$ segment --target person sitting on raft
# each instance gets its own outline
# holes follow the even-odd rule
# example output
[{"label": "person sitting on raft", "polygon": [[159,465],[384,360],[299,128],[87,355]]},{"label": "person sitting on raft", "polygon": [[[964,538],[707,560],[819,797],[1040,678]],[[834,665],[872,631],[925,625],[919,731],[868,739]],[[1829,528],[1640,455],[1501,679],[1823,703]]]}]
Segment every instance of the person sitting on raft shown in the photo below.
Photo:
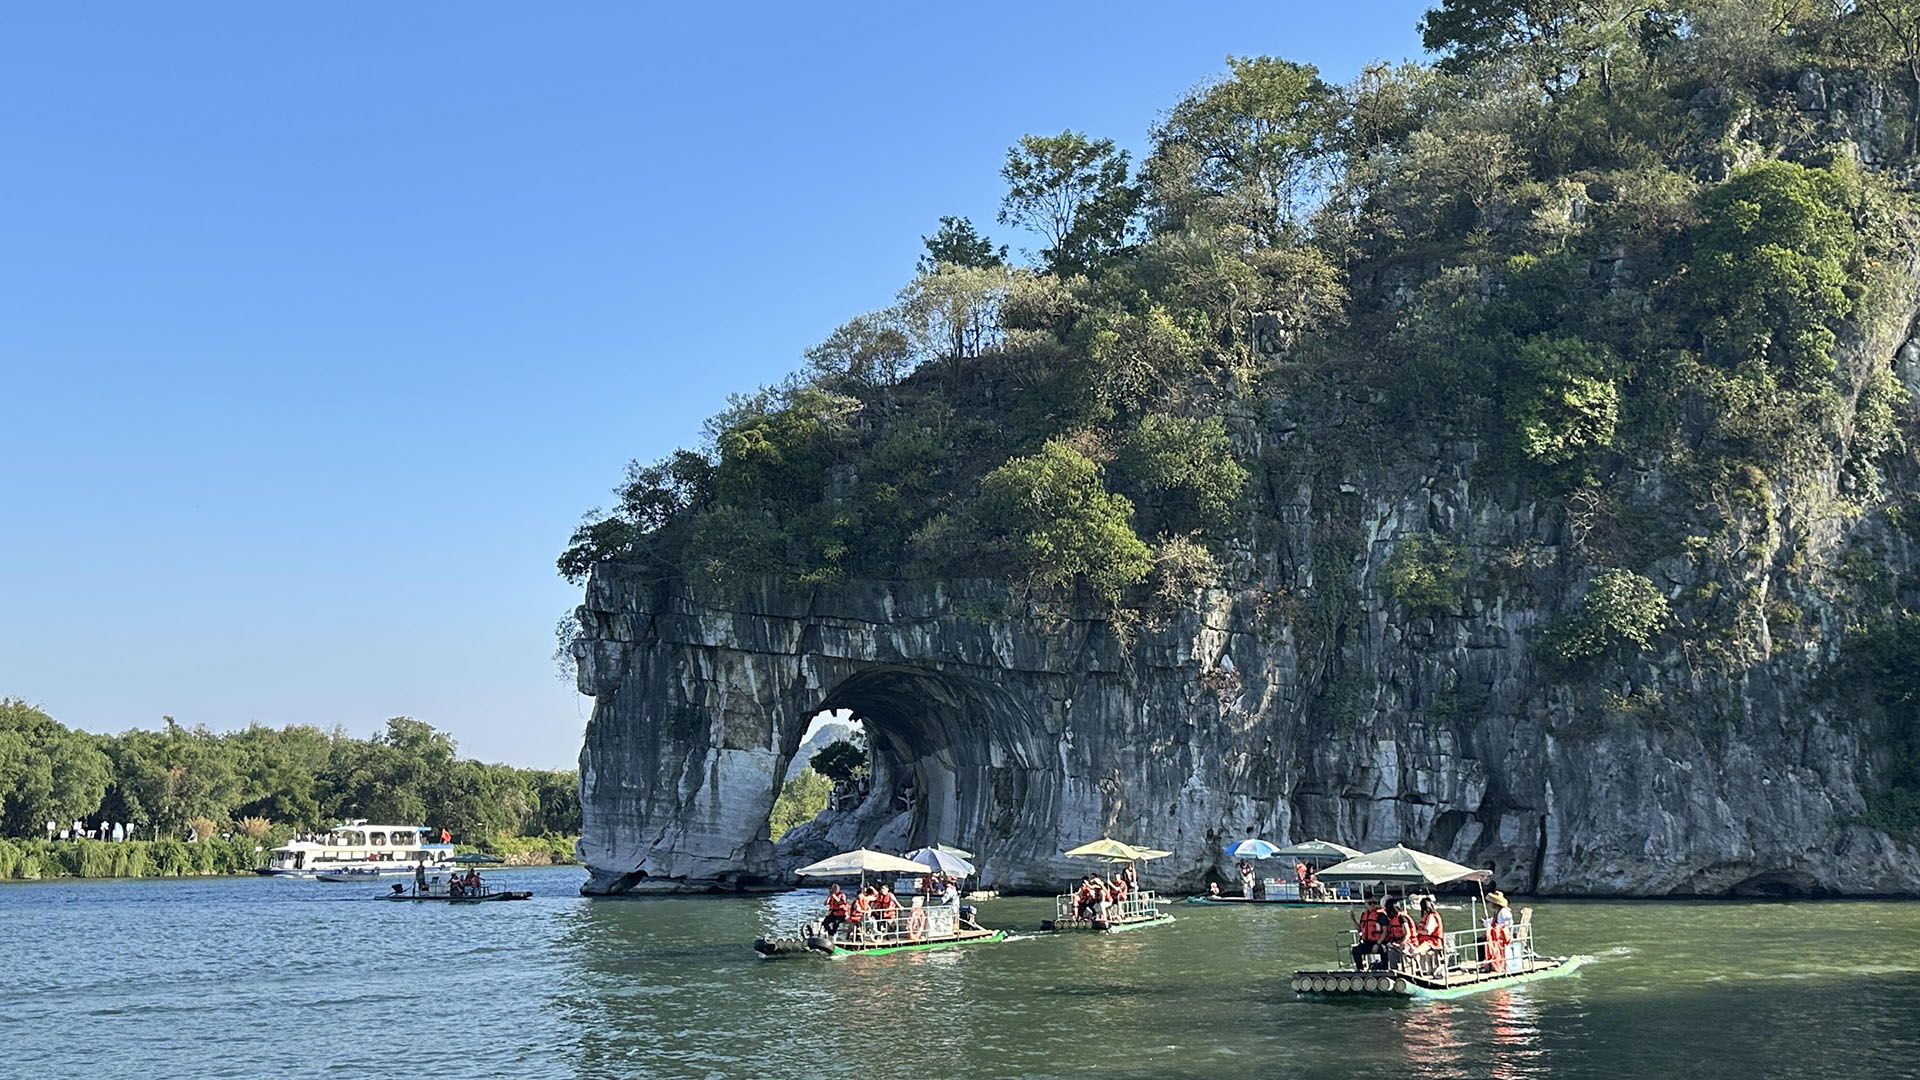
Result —
[{"label": "person sitting on raft", "polygon": [[1413,918],[1406,912],[1403,900],[1396,899],[1389,901],[1384,932],[1384,943],[1387,965],[1390,970],[1405,970],[1415,928]]},{"label": "person sitting on raft", "polygon": [[899,907],[890,885],[881,885],[874,904],[874,911],[877,931],[884,935],[897,935],[899,930],[898,923],[898,915]]},{"label": "person sitting on raft", "polygon": [[828,936],[834,935],[840,927],[847,924],[850,910],[850,902],[837,883],[831,886],[826,901],[826,916],[822,922],[822,926]]},{"label": "person sitting on raft", "polygon": [[854,936],[863,936],[871,927],[871,921],[868,917],[872,909],[872,897],[873,889],[869,886],[861,889],[854,898],[850,906],[848,918]]},{"label": "person sitting on raft", "polygon": [[1421,969],[1432,974],[1443,974],[1447,966],[1444,925],[1431,896],[1421,900],[1421,914],[1412,939],[1413,951]]},{"label": "person sitting on raft", "polygon": [[1109,885],[1110,900],[1117,905],[1129,897],[1129,886],[1122,874],[1116,873]]},{"label": "person sitting on raft", "polygon": [[1080,920],[1091,921],[1096,915],[1098,900],[1091,875],[1085,875],[1081,880],[1079,887],[1074,895],[1074,917]]},{"label": "person sitting on raft", "polygon": [[1350,950],[1356,970],[1376,970],[1381,953],[1381,942],[1384,935],[1385,913],[1381,910],[1379,896],[1369,896],[1365,910],[1352,918],[1358,931],[1358,943]]}]

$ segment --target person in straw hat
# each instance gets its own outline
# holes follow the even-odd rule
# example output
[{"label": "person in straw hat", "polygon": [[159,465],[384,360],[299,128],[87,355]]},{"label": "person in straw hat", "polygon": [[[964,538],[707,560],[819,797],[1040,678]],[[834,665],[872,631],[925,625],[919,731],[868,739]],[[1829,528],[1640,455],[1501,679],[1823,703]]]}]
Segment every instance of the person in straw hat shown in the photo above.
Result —
[{"label": "person in straw hat", "polygon": [[1502,972],[1507,970],[1513,943],[1513,916],[1507,899],[1502,891],[1495,889],[1486,894],[1491,913],[1487,920],[1487,941],[1488,957],[1493,971]]}]

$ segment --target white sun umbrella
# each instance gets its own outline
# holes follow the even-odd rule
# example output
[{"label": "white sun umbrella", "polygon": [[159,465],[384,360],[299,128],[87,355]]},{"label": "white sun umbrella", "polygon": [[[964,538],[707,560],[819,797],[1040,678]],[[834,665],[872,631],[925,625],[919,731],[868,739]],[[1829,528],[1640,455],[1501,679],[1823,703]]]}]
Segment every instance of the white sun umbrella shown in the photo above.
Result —
[{"label": "white sun umbrella", "polygon": [[926,865],[881,852],[863,848],[839,854],[798,869],[795,873],[802,876],[830,877],[872,873],[908,874],[917,875],[926,873]]},{"label": "white sun umbrella", "polygon": [[961,877],[970,877],[977,871],[972,863],[946,849],[937,846],[919,848],[905,853],[903,857],[919,865],[922,871],[929,870]]},{"label": "white sun umbrella", "polygon": [[1328,867],[1317,875],[1320,880],[1328,882],[1376,881],[1399,884],[1420,884],[1435,885],[1464,880],[1484,880],[1491,876],[1489,871],[1473,869],[1446,859],[1407,848],[1403,844],[1359,855]]},{"label": "white sun umbrella", "polygon": [[1358,850],[1325,840],[1312,839],[1281,847],[1273,853],[1274,857],[1319,858],[1342,860],[1354,858],[1364,854]]}]

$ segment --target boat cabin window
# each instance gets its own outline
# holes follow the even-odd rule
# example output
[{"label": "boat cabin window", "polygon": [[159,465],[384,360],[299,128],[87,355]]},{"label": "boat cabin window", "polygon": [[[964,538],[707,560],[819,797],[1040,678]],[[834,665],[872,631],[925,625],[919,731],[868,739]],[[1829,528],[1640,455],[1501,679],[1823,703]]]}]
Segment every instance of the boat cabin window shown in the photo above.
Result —
[{"label": "boat cabin window", "polygon": [[375,832],[369,834],[369,844],[376,846],[384,846],[386,843],[386,834]]}]

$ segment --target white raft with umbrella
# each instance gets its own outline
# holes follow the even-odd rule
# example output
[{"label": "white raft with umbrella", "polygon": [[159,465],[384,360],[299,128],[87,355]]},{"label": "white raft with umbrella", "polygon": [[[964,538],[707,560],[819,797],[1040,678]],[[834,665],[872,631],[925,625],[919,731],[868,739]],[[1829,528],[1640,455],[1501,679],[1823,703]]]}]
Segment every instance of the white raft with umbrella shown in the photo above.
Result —
[{"label": "white raft with umbrella", "polygon": [[[789,936],[756,939],[754,949],[765,957],[816,954],[836,957],[924,950],[1003,940],[1006,932],[982,928],[970,919],[970,909],[954,904],[927,903],[928,898],[917,896],[890,915],[871,913],[828,930],[824,919],[812,920]],[[864,889],[868,873],[888,876],[931,873],[931,864],[864,848],[836,855],[795,871],[802,877],[857,877]]]},{"label": "white raft with umbrella", "polygon": [[[1155,893],[1135,888],[1119,899],[1102,898],[1087,905],[1076,892],[1056,896],[1056,918],[1042,921],[1041,930],[1055,932],[1115,932],[1167,924],[1174,921],[1172,914],[1162,911]],[[1062,852],[1067,857],[1093,860],[1115,864],[1142,862],[1172,855],[1170,851],[1129,845],[1108,837]]]},{"label": "white raft with umbrella", "polygon": [[[1470,905],[1474,926],[1442,933],[1438,946],[1426,951],[1406,950],[1380,964],[1363,967],[1355,962],[1356,930],[1341,931],[1334,966],[1296,971],[1289,985],[1297,993],[1449,998],[1570,973],[1580,966],[1584,957],[1546,957],[1535,952],[1530,908],[1522,909],[1516,920],[1495,918],[1508,904],[1497,890],[1487,894],[1489,917],[1481,920],[1479,903]],[[1468,882],[1484,887],[1491,874],[1400,845],[1385,849],[1356,856],[1327,868],[1318,875],[1323,881],[1398,885],[1405,893],[1416,887]]]}]

